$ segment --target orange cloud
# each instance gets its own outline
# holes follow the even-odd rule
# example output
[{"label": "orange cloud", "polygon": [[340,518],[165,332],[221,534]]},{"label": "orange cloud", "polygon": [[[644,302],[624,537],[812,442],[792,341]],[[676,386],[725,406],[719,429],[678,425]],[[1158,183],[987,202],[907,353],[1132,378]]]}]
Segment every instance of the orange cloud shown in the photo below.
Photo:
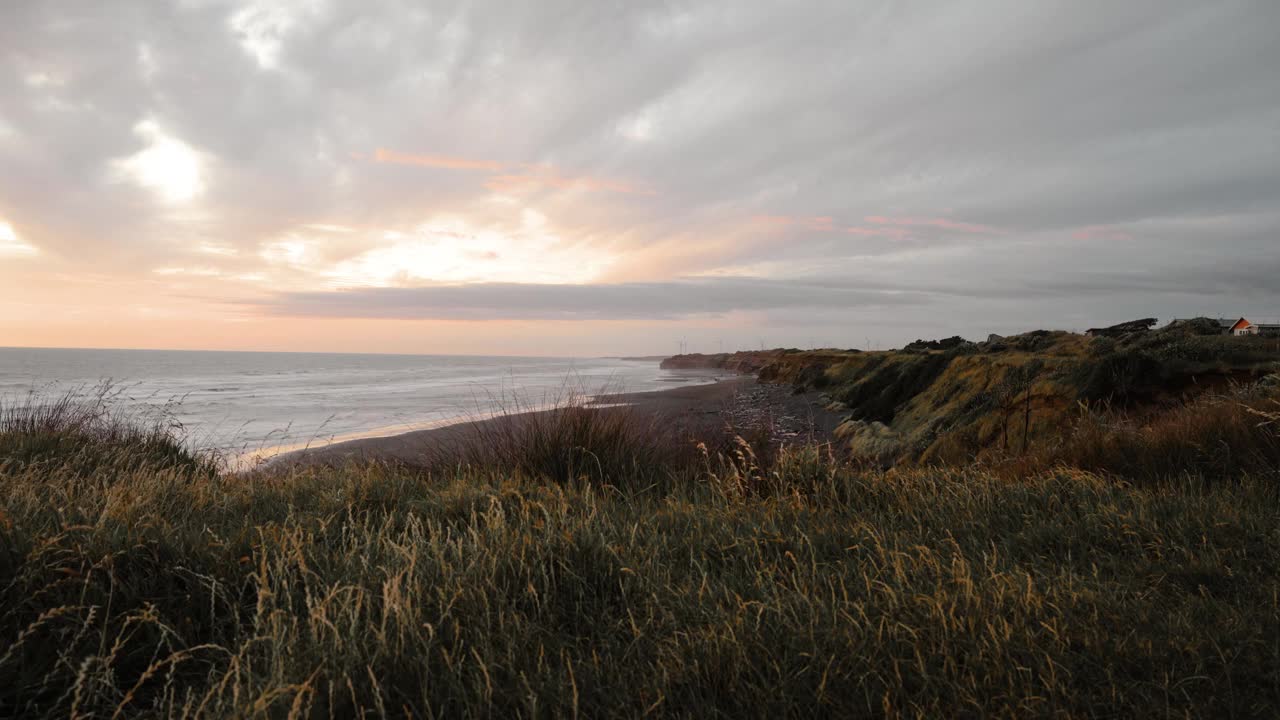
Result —
[{"label": "orange cloud", "polygon": [[353,158],[361,160],[368,159],[378,163],[407,165],[455,170],[478,170],[496,174],[490,176],[484,186],[496,192],[515,194],[547,189],[621,193],[625,194],[654,195],[655,191],[644,185],[621,180],[584,176],[564,177],[554,167],[546,165],[509,165],[501,162],[441,155],[421,155],[400,153],[378,147],[371,159],[359,154],[352,154]]},{"label": "orange cloud", "polygon": [[504,168],[503,164],[493,161],[438,155],[419,155],[399,153],[382,148],[378,148],[373,155],[373,161],[379,163],[409,165],[444,169],[461,170],[482,170],[494,172],[501,172]]},{"label": "orange cloud", "polygon": [[502,174],[490,178],[486,183],[486,187],[496,192],[515,193],[531,192],[543,189],[572,190],[581,190],[591,192],[608,192],[628,194],[655,195],[655,191],[642,185],[625,181],[585,176],[575,177],[563,177],[550,168],[523,172]]},{"label": "orange cloud", "polygon": [[996,229],[989,226],[955,221],[943,218],[897,217],[879,216],[866,216],[865,221],[873,224],[906,227],[934,227],[953,231],[969,233],[997,233]]}]

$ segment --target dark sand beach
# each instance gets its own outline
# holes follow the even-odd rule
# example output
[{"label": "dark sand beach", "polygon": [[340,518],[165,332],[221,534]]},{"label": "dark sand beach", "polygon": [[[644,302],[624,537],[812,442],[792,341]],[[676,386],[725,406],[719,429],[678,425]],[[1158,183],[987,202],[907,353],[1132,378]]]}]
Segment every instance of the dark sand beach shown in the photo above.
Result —
[{"label": "dark sand beach", "polygon": [[[738,376],[707,384],[682,386],[658,391],[601,395],[590,402],[603,408],[625,406],[634,412],[652,417],[677,436],[691,439],[713,435],[727,428],[742,429],[768,428],[773,440],[780,443],[828,438],[840,420],[836,414],[824,409],[816,393],[794,394],[789,386],[758,383],[754,376]],[[410,463],[424,462],[442,449],[467,441],[469,434],[481,433],[488,424],[519,421],[537,414],[555,410],[538,410],[491,418],[485,418],[387,436],[347,440],[309,449],[286,452],[266,460],[271,464],[288,463],[337,463],[352,460],[377,460]]]}]

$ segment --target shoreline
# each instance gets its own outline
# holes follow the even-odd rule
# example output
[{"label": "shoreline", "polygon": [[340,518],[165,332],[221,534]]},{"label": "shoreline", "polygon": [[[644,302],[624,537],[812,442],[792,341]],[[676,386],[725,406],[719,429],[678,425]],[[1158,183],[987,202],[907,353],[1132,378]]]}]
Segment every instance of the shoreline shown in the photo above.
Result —
[{"label": "shoreline", "polygon": [[[716,381],[659,390],[605,394],[589,398],[585,405],[598,408],[627,407],[636,412],[652,416],[681,434],[695,437],[710,434],[727,426],[742,427],[768,423],[775,433],[775,441],[783,442],[802,435],[829,437],[840,419],[820,406],[815,393],[793,394],[788,386],[759,383],[755,375],[733,375]],[[257,452],[241,458],[251,460],[246,470],[300,464],[332,464],[353,461],[387,461],[413,464],[425,461],[438,449],[454,445],[490,424],[555,411],[548,407],[538,407],[505,414],[501,411],[389,435],[339,440],[317,447],[287,449],[269,456]]]},{"label": "shoreline", "polygon": [[[519,391],[515,391],[510,399],[511,408],[486,410],[456,407],[453,414],[434,419],[385,425],[330,436],[320,435],[290,443],[267,445],[226,453],[227,461],[232,472],[245,472],[283,462],[291,462],[305,455],[315,455],[336,447],[435,431],[459,425],[470,425],[495,419],[507,415],[520,415],[551,410],[572,394],[567,383],[549,395],[544,393],[542,402],[535,404],[525,402]],[[710,385],[739,378],[739,374],[707,368],[685,377],[658,381],[671,383],[673,387],[643,391],[612,391],[620,386],[606,381],[596,393],[588,393],[579,388],[577,394],[585,404],[600,406],[602,400],[676,391],[686,388]]]}]

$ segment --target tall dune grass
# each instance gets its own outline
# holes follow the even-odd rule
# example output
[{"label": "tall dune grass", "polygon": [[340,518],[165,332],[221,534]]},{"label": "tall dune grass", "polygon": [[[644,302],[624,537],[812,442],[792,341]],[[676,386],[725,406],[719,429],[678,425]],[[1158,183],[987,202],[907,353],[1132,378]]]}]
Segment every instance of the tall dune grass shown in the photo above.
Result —
[{"label": "tall dune grass", "polygon": [[515,393],[489,401],[500,409],[496,413],[472,424],[469,432],[463,432],[448,445],[435,449],[433,466],[452,465],[499,473],[511,473],[555,483],[584,482],[641,488],[669,478],[677,464],[690,458],[688,443],[653,415],[642,413],[626,405],[599,405],[592,399],[611,392],[590,394],[568,383],[557,393],[535,404]]},{"label": "tall dune grass", "polygon": [[1204,396],[1187,404],[1142,414],[1125,413],[1105,407],[1099,409],[1083,408],[1077,420],[1060,436],[1043,443],[1029,453],[996,464],[1002,474],[1020,476],[1059,466],[1067,466],[1109,475],[1133,482],[1160,483],[1171,477],[1184,476],[1226,481],[1246,474],[1280,483],[1280,435],[1274,421],[1280,402],[1271,386],[1243,385],[1225,392]]},{"label": "tall dune grass", "polygon": [[103,478],[112,470],[176,468],[186,472],[216,472],[218,461],[211,454],[194,452],[180,437],[179,428],[163,414],[147,416],[139,413],[129,414],[113,404],[113,386],[108,383],[96,387],[71,389],[51,399],[34,392],[19,400],[0,401],[0,473],[18,472],[32,465],[44,467],[54,472]]},{"label": "tall dune grass", "polygon": [[[240,476],[186,472],[182,463],[10,462],[0,474],[0,717],[388,717],[1163,716],[1276,717],[1280,707],[1280,484],[1248,473],[1210,482],[1194,471],[1140,485],[1066,467],[1006,479],[972,469],[863,470],[818,445],[783,448],[766,457],[745,443],[725,454],[717,444],[685,464],[626,434],[620,416],[574,408],[544,428],[508,428],[473,449],[494,448],[491,462],[410,468],[375,463],[274,468]],[[0,442],[17,448],[38,423],[5,425]]]}]

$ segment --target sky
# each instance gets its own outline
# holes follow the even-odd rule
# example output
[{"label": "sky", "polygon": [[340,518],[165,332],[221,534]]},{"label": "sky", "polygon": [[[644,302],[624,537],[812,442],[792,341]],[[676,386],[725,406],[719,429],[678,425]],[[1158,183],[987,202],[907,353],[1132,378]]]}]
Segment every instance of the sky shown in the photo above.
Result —
[{"label": "sky", "polygon": [[8,0],[0,6],[0,346],[99,347],[546,355],[658,354],[781,346],[886,348],[919,338],[1091,327],[1139,317],[1232,316],[1280,319],[1280,4],[1271,0],[1071,0],[607,1],[211,0]]}]

